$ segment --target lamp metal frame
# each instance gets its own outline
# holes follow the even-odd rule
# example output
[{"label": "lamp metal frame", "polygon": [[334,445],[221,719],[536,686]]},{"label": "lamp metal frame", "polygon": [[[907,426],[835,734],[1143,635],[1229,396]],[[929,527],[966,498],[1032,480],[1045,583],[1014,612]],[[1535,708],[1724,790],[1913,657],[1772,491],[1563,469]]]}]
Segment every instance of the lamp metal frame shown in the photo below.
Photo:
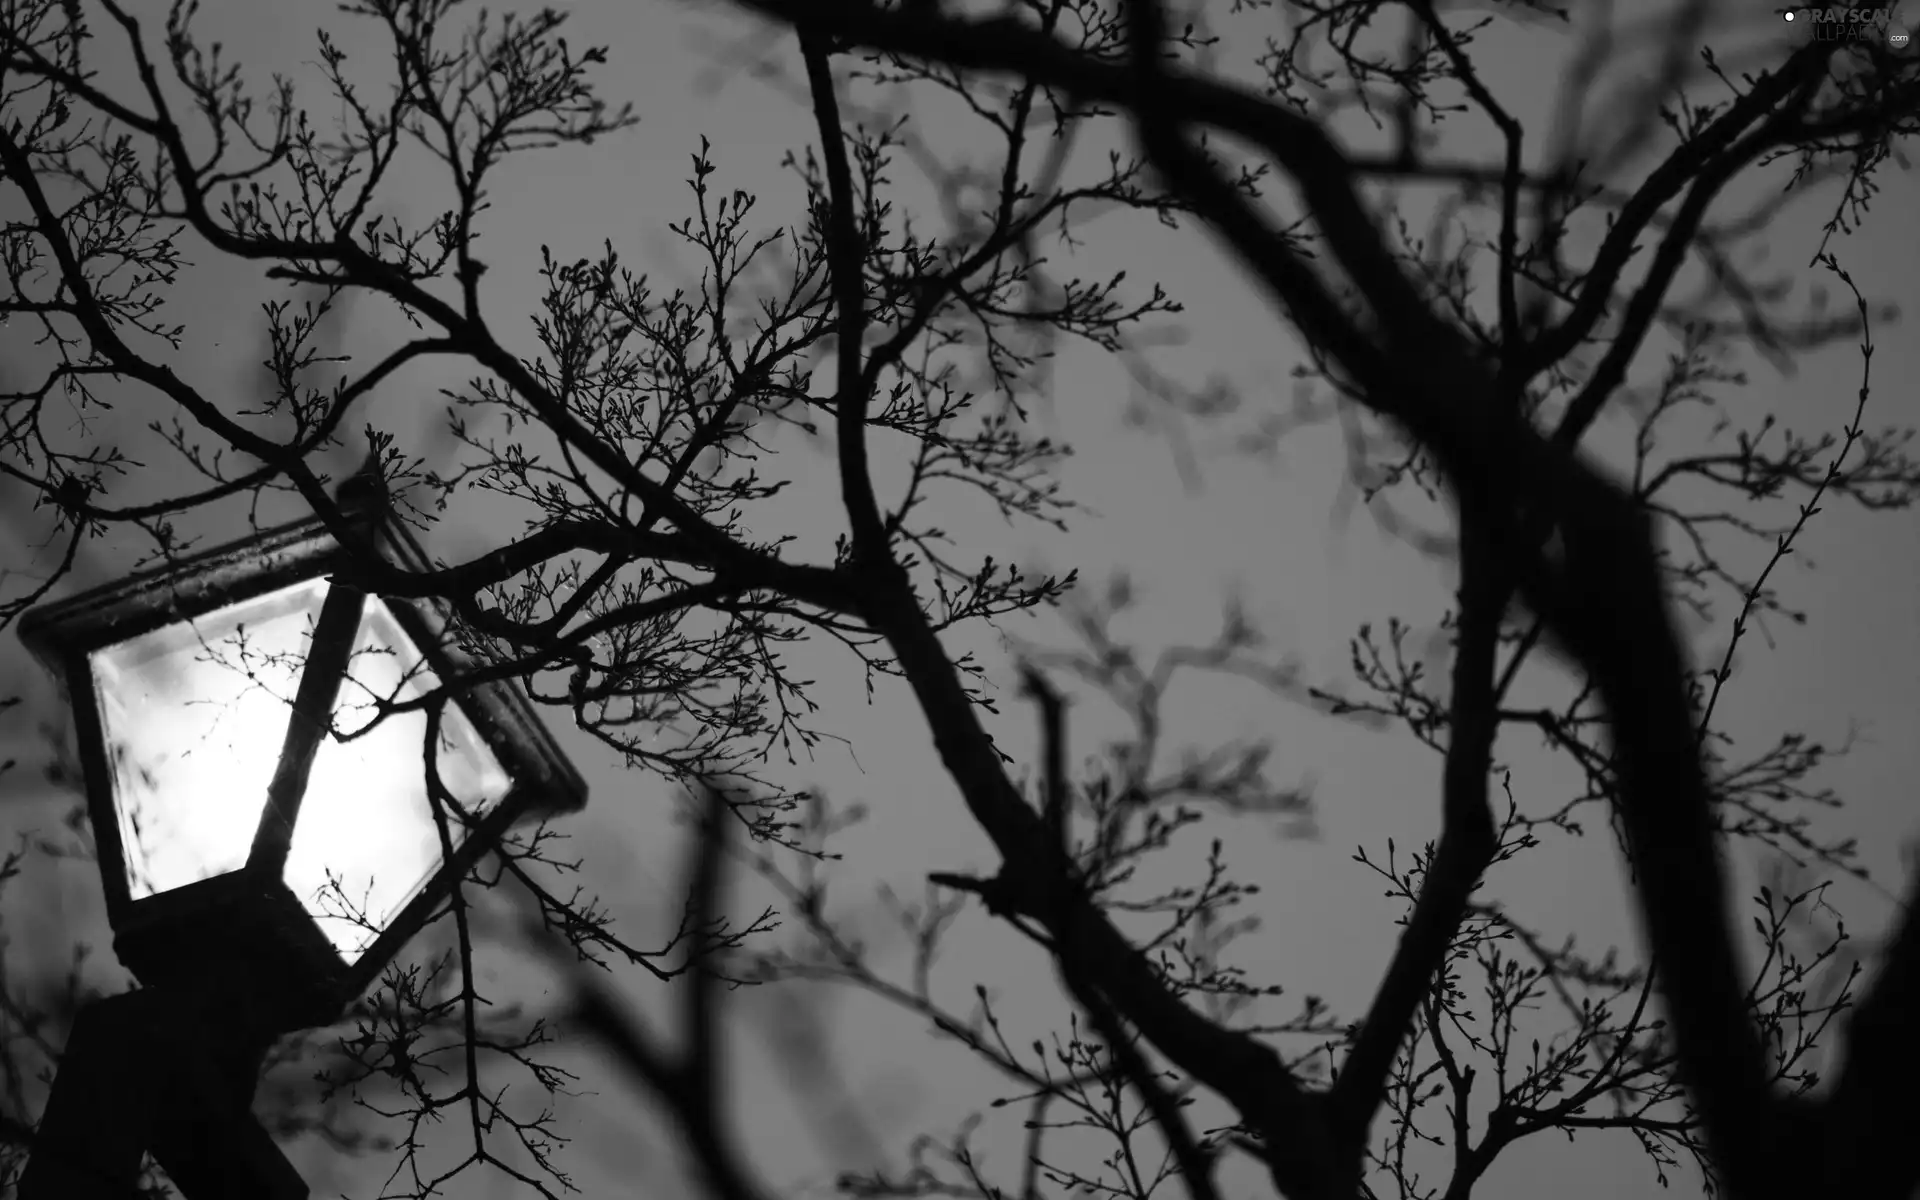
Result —
[{"label": "lamp metal frame", "polygon": [[[346,653],[367,595],[353,584],[355,555],[318,517],[267,530],[35,610],[21,619],[19,638],[59,682],[72,709],[115,951],[123,964],[146,986],[199,981],[210,971],[240,970],[252,977],[249,990],[266,1010],[256,1016],[280,1032],[328,1023],[370,983],[502,832],[523,820],[577,811],[585,804],[586,784],[512,680],[489,680],[466,687],[452,698],[509,777],[509,788],[353,963],[341,957],[281,876],[292,820],[305,791],[306,771],[348,665]],[[290,736],[274,775],[293,780],[290,804],[284,787],[269,788],[246,868],[139,898],[132,895],[91,657],[95,652],[293,585],[323,577],[329,583],[295,698],[293,725],[309,724],[306,736]],[[458,681],[473,665],[443,637],[452,618],[444,601],[381,597],[441,684]],[[435,569],[422,548],[382,500],[351,503],[343,496],[342,509],[388,564],[415,574]],[[288,759],[304,750],[307,762],[290,766]]]}]

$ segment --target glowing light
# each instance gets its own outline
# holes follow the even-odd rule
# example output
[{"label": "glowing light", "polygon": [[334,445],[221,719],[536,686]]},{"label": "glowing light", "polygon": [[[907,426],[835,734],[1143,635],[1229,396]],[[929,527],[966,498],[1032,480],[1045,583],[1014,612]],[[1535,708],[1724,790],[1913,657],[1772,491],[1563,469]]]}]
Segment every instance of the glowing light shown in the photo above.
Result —
[{"label": "glowing light", "polygon": [[[132,898],[138,899],[244,867],[286,736],[292,701],[328,582],[314,579],[96,652],[92,660]],[[416,700],[438,685],[390,609],[369,597],[334,710],[333,729],[318,749],[297,818],[283,878],[347,961],[357,958],[441,864],[441,844],[427,796],[424,768],[426,714],[415,710],[378,721],[375,699],[398,703]],[[470,812],[483,812],[504,797],[511,781],[464,715],[451,704],[445,711],[435,761],[446,789]],[[463,832],[456,820],[450,829],[457,846]]]},{"label": "glowing light", "polygon": [[245,862],[285,735],[300,663],[327,584],[314,580],[96,652],[91,659],[110,758],[131,895],[136,899],[241,868]]},{"label": "glowing light", "polygon": [[[386,605],[371,597],[334,711],[333,725],[347,740],[326,739],[318,752],[295,829],[284,878],[346,959],[351,962],[420,889],[442,861],[439,833],[428,797],[424,757],[427,720],[424,711],[401,712],[379,721],[376,699],[398,704],[418,699],[439,685]],[[443,716],[435,761],[445,789],[469,812],[485,811],[504,796],[511,781],[459,709],[449,705]],[[449,834],[459,846],[463,828],[450,814]]]}]

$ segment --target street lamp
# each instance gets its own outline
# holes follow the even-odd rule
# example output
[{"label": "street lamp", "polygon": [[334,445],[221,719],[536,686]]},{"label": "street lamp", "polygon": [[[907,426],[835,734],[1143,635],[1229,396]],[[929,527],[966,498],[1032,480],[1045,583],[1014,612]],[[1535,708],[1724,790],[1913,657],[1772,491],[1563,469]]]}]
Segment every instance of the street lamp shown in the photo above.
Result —
[{"label": "street lamp", "polygon": [[[444,607],[363,591],[349,551],[316,518],[276,529],[26,614],[19,637],[61,683],[72,709],[115,952],[143,988],[93,1004],[79,1015],[21,1185],[21,1200],[126,1200],[148,1150],[190,1199],[303,1197],[307,1189],[248,1111],[264,1051],[279,1034],[332,1022],[370,984],[501,831],[525,819],[580,809],[586,787],[516,686],[504,680],[474,684],[441,706],[429,756],[430,717],[419,703],[471,666],[454,645]],[[387,563],[409,571],[432,569],[423,551],[393,517],[380,488],[344,488],[341,509]]]}]

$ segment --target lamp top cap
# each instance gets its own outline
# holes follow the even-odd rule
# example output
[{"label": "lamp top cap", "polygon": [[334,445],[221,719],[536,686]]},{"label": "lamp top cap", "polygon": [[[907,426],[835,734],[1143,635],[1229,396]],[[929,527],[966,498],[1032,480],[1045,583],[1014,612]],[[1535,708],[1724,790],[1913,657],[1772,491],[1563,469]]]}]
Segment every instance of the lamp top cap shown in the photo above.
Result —
[{"label": "lamp top cap", "polygon": [[370,448],[359,467],[337,485],[334,495],[336,505],[348,516],[371,516],[388,511],[391,503],[391,493],[380,467],[380,454],[377,448]]},{"label": "lamp top cap", "polygon": [[[352,552],[317,513],[308,517],[148,567],[114,583],[38,607],[22,616],[17,634],[37,658],[56,668],[62,644],[72,649],[81,643],[98,644],[129,635],[131,627],[162,616],[172,620],[292,578],[329,571],[341,556]],[[380,469],[379,446],[371,447],[359,467],[333,488],[337,512],[375,554],[408,569],[421,569],[429,562],[421,546],[394,517],[390,490]]]}]

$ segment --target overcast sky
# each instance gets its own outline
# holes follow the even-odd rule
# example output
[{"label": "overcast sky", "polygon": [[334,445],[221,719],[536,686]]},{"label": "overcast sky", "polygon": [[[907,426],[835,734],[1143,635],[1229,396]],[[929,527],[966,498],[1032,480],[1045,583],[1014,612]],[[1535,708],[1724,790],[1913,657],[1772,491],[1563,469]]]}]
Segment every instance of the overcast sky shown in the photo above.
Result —
[{"label": "overcast sky", "polygon": [[[1305,428],[1265,459],[1232,453],[1221,430],[1195,433],[1203,487],[1187,487],[1167,439],[1125,427],[1134,385],[1116,362],[1074,347],[1057,362],[1053,403],[1041,413],[1077,451],[1062,476],[1087,512],[1064,538],[943,513],[943,524],[1009,558],[1077,569],[1092,580],[1124,566],[1145,596],[1128,634],[1147,646],[1207,636],[1230,593],[1318,680],[1339,683],[1354,626],[1398,615],[1429,631],[1449,602],[1447,571],[1342,505],[1343,455],[1336,429]],[[802,197],[778,161],[812,137],[811,119],[782,86],[742,71],[715,31],[743,31],[662,3],[573,4],[569,41],[613,46],[604,94],[634,104],[642,125],[591,150],[532,155],[497,178],[481,247],[490,319],[523,347],[541,243],[563,258],[595,254],[604,238],[664,282],[683,272],[665,226],[687,214],[686,167],[703,134],[714,143],[719,186],[758,192],[770,223],[795,219]],[[1816,519],[1784,587],[1812,619],[1747,647],[1725,705],[1726,727],[1755,744],[1793,727],[1833,741],[1857,730],[1857,750],[1830,771],[1879,881],[1898,891],[1901,842],[1920,832],[1908,782],[1920,774],[1920,516],[1867,516],[1836,503]],[[1393,947],[1395,909],[1350,856],[1355,846],[1418,842],[1437,828],[1438,759],[1401,733],[1369,734],[1248,687],[1216,684],[1185,691],[1170,714],[1174,737],[1275,736],[1281,775],[1314,785],[1317,836],[1221,823],[1237,861],[1266,894],[1265,927],[1240,950],[1253,975],[1357,1009]],[[916,896],[926,870],[990,869],[994,860],[932,755],[924,725],[902,687],[884,685],[871,705],[845,656],[804,650],[798,674],[819,680],[823,728],[851,740],[797,770],[839,804],[865,803],[871,818],[844,838],[841,903],[862,912],[876,881]],[[1136,222],[1093,231],[1087,261],[1165,283],[1188,307],[1186,344],[1164,350],[1157,365],[1194,382],[1221,370],[1255,394],[1285,398],[1299,354],[1261,301],[1205,241]],[[861,996],[835,1006],[836,1047],[864,1118],[894,1164],[913,1134],[945,1135],[995,1093],[961,1051],[930,1042],[918,1021]],[[664,791],[562,727],[593,788],[588,812],[572,821],[587,874],[641,943],[678,913],[672,887],[681,834],[667,823]],[[578,1055],[585,1099],[561,1102],[561,1125],[577,1139],[564,1164],[586,1197],[682,1195],[665,1143],[618,1079]],[[818,1182],[859,1144],[823,1145],[768,1057],[762,1031],[792,998],[736,996],[739,1110],[744,1141],[776,1190]],[[1598,839],[1536,851],[1499,874],[1494,886],[1539,927],[1626,946],[1633,938],[1612,851]],[[176,298],[200,385],[238,402],[254,384],[262,284],[248,270],[199,253]],[[1655,1195],[1652,1171],[1624,1135],[1534,1140],[1509,1149],[1476,1194],[1484,1200]],[[311,76],[316,18],[373,68],[380,62],[371,27],[292,0],[207,3],[202,19],[259,78],[275,68]],[[976,979],[1007,994],[1016,1045],[1064,1023],[1045,965],[1016,939],[976,916],[961,922],[938,975],[955,1008]],[[1840,245],[1841,258],[1868,296],[1920,309],[1914,178],[1889,172],[1869,230]],[[1739,403],[1812,427],[1840,429],[1852,411],[1859,355],[1846,345],[1803,357],[1789,377],[1756,362]],[[1544,33],[1483,38],[1488,74],[1518,112],[1547,113],[1560,72]],[[445,447],[437,389],[465,378],[457,366],[426,363],[385,387],[370,416],[426,451]],[[1869,424],[1913,420],[1920,356],[1908,326],[1879,326]],[[457,508],[429,539],[437,553],[459,557],[500,541],[514,514],[484,500]],[[311,1147],[295,1150],[316,1195],[373,1196],[391,1161],[344,1162]],[[817,540],[841,527],[828,460],[796,444],[813,465],[785,511]],[[1572,776],[1517,738],[1501,745],[1521,787],[1549,796]],[[1804,206],[1779,222],[1771,261],[1804,264],[1817,237],[1818,209]],[[341,346],[364,361],[394,338],[385,312],[350,311]],[[1849,926],[1870,935],[1891,907],[1873,888],[1847,889]],[[1032,745],[1030,712],[1010,702],[994,731],[1018,758]],[[97,920],[86,880],[67,881],[57,910],[73,929]],[[456,1200],[521,1195],[507,1179],[475,1171],[447,1191]],[[1093,703],[1075,709],[1077,750],[1121,728]],[[984,1139],[1003,1178],[1017,1178],[1017,1122]],[[539,975],[506,965],[495,987],[538,997]],[[12,807],[10,820],[57,813],[60,798],[40,794]],[[971,640],[1006,684],[1008,654],[978,631]],[[19,522],[10,523],[0,561],[26,562]],[[401,188],[395,212],[418,218],[434,201]],[[125,567],[105,550],[86,564],[90,583]],[[1008,632],[1058,642],[1059,627],[1036,620]],[[19,745],[34,714],[12,713],[6,741]],[[1481,134],[1462,126],[1461,154],[1482,149]],[[1701,635],[1702,651],[1723,645],[1724,624]],[[0,678],[21,661],[9,637]],[[156,472],[141,484],[163,493],[173,481]],[[461,1123],[440,1129],[457,1151]],[[319,120],[333,109],[310,91]]]}]

